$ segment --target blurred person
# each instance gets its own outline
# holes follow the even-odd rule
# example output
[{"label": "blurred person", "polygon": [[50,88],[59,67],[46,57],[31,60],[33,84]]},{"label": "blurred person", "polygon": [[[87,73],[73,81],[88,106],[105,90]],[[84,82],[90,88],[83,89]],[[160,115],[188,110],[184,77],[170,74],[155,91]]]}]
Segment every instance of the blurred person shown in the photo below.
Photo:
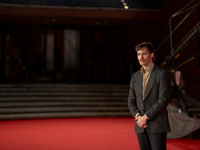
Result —
[{"label": "blurred person", "polygon": [[131,80],[130,85],[130,89],[129,93],[128,102],[129,109],[132,115],[135,119],[135,131],[137,134],[139,145],[141,150],[166,150],[167,132],[170,132],[170,128],[168,118],[168,113],[166,108],[170,102],[171,94],[171,81],[169,72],[157,66],[154,62],[155,58],[154,54],[155,50],[153,45],[149,42],[143,42],[135,47],[137,54],[137,58],[141,66],[141,69],[133,74]]}]

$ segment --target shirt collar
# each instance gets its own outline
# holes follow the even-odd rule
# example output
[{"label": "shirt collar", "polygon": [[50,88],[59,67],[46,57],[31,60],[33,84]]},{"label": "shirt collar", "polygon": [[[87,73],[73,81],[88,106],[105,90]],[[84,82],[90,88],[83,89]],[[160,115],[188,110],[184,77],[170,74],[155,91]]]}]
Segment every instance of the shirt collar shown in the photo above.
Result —
[{"label": "shirt collar", "polygon": [[153,62],[147,67],[146,71],[142,66],[141,69],[142,74],[145,74],[146,72],[151,73],[152,70],[154,65],[154,62]]}]

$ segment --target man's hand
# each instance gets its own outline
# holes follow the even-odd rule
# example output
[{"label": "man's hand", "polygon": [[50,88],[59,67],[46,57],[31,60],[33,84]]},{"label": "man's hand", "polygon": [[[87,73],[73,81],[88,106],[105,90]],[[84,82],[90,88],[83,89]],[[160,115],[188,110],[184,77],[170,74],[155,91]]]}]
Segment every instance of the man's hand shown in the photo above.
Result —
[{"label": "man's hand", "polygon": [[135,120],[137,121],[138,126],[142,128],[146,128],[147,127],[146,123],[148,119],[149,118],[145,115],[143,116],[139,115]]}]

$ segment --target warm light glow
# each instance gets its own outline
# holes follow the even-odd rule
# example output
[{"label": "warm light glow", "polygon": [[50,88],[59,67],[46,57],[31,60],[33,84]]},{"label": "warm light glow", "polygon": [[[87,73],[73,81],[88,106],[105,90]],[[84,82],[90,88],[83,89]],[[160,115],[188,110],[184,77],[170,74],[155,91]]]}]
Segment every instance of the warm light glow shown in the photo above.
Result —
[{"label": "warm light glow", "polygon": [[124,9],[129,9],[129,7],[128,7],[126,2],[124,1],[126,0],[121,0],[122,4],[123,2]]},{"label": "warm light glow", "polygon": [[95,22],[95,25],[99,25],[99,22]]},{"label": "warm light glow", "polygon": [[125,10],[126,9],[130,8],[128,6],[124,6]]}]

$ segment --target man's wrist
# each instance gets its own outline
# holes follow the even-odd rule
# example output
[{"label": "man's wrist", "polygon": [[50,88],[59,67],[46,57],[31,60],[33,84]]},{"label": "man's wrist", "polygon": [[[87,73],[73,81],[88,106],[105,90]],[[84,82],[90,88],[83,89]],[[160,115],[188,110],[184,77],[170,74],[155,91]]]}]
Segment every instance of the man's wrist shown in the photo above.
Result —
[{"label": "man's wrist", "polygon": [[140,113],[137,113],[135,116],[136,119],[139,115],[140,117]]},{"label": "man's wrist", "polygon": [[149,120],[149,119],[145,113],[144,115],[145,119],[148,120]]}]

